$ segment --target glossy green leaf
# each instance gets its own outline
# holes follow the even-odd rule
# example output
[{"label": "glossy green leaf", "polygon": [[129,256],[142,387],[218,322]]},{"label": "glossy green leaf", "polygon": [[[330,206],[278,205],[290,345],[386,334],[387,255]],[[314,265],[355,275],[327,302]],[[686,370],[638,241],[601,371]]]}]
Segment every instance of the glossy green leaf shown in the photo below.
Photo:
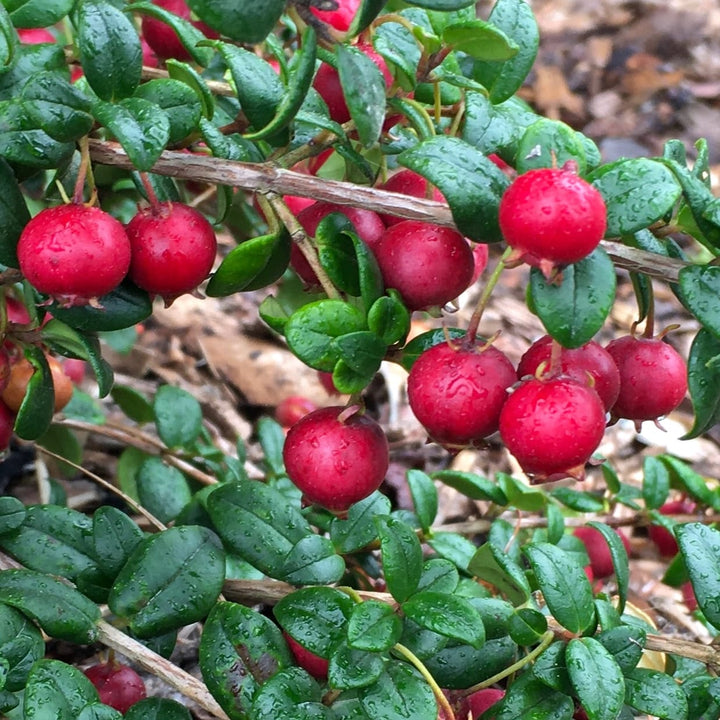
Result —
[{"label": "glossy green leaf", "polygon": [[450,24],[445,27],[442,34],[443,41],[456,50],[481,60],[496,61],[508,60],[516,55],[519,48],[501,29],[492,23],[478,19],[472,19]]},{"label": "glossy green leaf", "polygon": [[424,533],[428,531],[436,516],[438,508],[438,492],[432,479],[430,476],[418,469],[410,469],[406,471],[406,477],[413,502],[414,507]]},{"label": "glossy green leaf", "polygon": [[589,175],[587,179],[602,193],[607,209],[607,226],[606,237],[610,237],[631,234],[649,226],[664,216],[672,207],[680,196],[681,188],[668,168],[660,162],[646,158],[624,159],[602,166]]},{"label": "glossy green leaf", "polygon": [[203,680],[212,694],[232,720],[244,720],[251,708],[253,699],[259,687],[277,672],[293,664],[293,660],[281,633],[275,624],[265,616],[246,607],[234,603],[220,602],[211,611],[205,623],[199,649],[199,659]]},{"label": "glossy green leaf", "polygon": [[416,534],[410,526],[399,520],[385,516],[376,516],[375,521],[379,534],[382,560],[388,592],[392,595],[395,600],[402,603],[410,597],[416,590],[422,573],[422,549]]},{"label": "glossy green leaf", "polygon": [[350,646],[356,649],[377,652],[387,651],[398,641],[402,633],[402,622],[391,606],[386,603],[374,600],[368,600],[354,606],[347,627],[347,641]]},{"label": "glossy green leaf", "polygon": [[473,4],[472,0],[413,0],[407,4],[432,10],[444,12],[458,10]]},{"label": "glossy green leaf", "polygon": [[164,523],[168,523],[174,520],[183,508],[192,499],[192,492],[187,480],[181,471],[174,467],[168,465],[159,457],[150,457],[143,462],[138,469],[136,476],[136,486],[141,505],[160,521]]},{"label": "glossy green leaf", "polygon": [[512,476],[506,473],[496,473],[496,479],[498,484],[507,498],[507,504],[514,506],[521,510],[532,512],[541,510],[547,503],[547,496],[543,493]]},{"label": "glossy green leaf", "polygon": [[378,536],[378,531],[374,521],[375,515],[389,515],[391,508],[391,504],[388,498],[378,492],[375,492],[366,498],[352,505],[348,511],[346,519],[334,518],[330,526],[330,537],[339,553],[351,553],[374,541]]},{"label": "glossy green leaf", "polygon": [[316,534],[309,534],[298,541],[293,547],[285,558],[279,575],[286,581],[295,585],[328,584],[340,581],[345,571],[345,561],[340,555],[336,554],[332,543],[329,539]]},{"label": "glossy green leaf", "polygon": [[460,580],[457,568],[451,561],[441,558],[434,557],[425,561],[423,565],[423,572],[418,587],[418,592],[423,591],[430,591],[448,594],[456,591]]},{"label": "glossy green leaf", "polygon": [[626,674],[625,681],[626,703],[639,711],[666,720],[686,720],[688,716],[688,700],[683,690],[674,679],[663,673],[648,669],[638,668]]},{"label": "glossy green leaf", "polygon": [[136,90],[134,96],[148,101],[164,110],[168,117],[169,123],[168,143],[176,143],[184,139],[197,127],[202,111],[201,103],[194,90],[183,82],[169,78],[158,78],[142,84]]},{"label": "glossy green leaf", "polygon": [[688,439],[700,436],[720,421],[720,365],[713,360],[720,355],[720,337],[714,332],[701,328],[693,340],[688,357],[688,387],[693,406],[695,416],[693,426],[683,438]]},{"label": "glossy green leaf", "polygon": [[54,395],[52,377],[46,358],[41,348],[34,346],[25,346],[24,353],[26,358],[34,368],[33,374],[30,378],[25,395],[16,417],[14,428],[15,433],[20,437],[27,440],[34,440],[42,436],[49,428],[54,412]]},{"label": "glossy green leaf", "polygon": [[559,121],[542,118],[528,127],[519,142],[516,155],[517,161],[515,166],[519,175],[532,169],[556,167],[563,167],[567,161],[577,162],[578,168],[578,174],[582,176],[586,170],[586,162],[584,145],[579,136],[571,127]]},{"label": "glossy green leaf", "polygon": [[574,490],[572,488],[560,487],[551,492],[552,497],[571,509],[581,512],[602,512],[605,508],[605,503],[603,499],[592,493]]},{"label": "glossy green leaf", "polygon": [[649,509],[657,509],[663,505],[667,499],[670,486],[670,477],[667,467],[659,460],[653,456],[646,456],[643,460],[643,477],[642,492],[646,507]]},{"label": "glossy green leaf", "polygon": [[566,663],[571,682],[582,706],[592,720],[613,720],[618,717],[624,703],[625,695],[625,686],[622,671],[610,653],[597,639],[589,638],[573,638],[568,643],[566,651]]},{"label": "glossy green leaf", "polygon": [[670,469],[672,486],[683,489],[694,498],[707,505],[715,507],[716,502],[715,495],[708,487],[707,479],[696,472],[685,463],[677,458],[669,455],[658,456],[666,466]]},{"label": "glossy green leaf", "polygon": [[87,704],[77,717],[77,720],[122,720],[123,716],[120,712],[109,706],[100,702]]},{"label": "glossy green leaf", "polygon": [[506,555],[490,543],[486,543],[477,549],[468,567],[468,571],[479,578],[493,585],[512,602],[516,604],[523,604],[530,596],[530,587],[521,567]]},{"label": "glossy green leaf", "polygon": [[177,80],[182,82],[192,89],[200,103],[203,117],[208,120],[212,119],[215,109],[215,99],[202,76],[189,64],[173,59],[168,59],[165,63],[170,78]]},{"label": "glossy green leaf", "polygon": [[96,605],[67,584],[43,573],[25,569],[0,570],[0,602],[16,608],[36,621],[49,636],[78,643],[93,643],[97,637],[96,623],[100,618],[100,611]]},{"label": "glossy green leaf", "polygon": [[93,515],[93,544],[95,556],[102,559],[102,569],[113,577],[118,573],[143,538],[143,533],[138,526],[127,514],[116,508],[109,506],[101,506]]},{"label": "glossy green leaf", "polygon": [[169,447],[188,447],[198,438],[202,425],[202,410],[198,401],[188,392],[172,385],[163,385],[158,390],[154,398],[153,407],[158,434],[164,443]]},{"label": "glossy green leaf", "polygon": [[415,594],[402,604],[404,614],[422,627],[437,633],[466,643],[477,649],[485,643],[485,631],[480,615],[466,599],[454,595],[431,591],[423,591]]},{"label": "glossy green leaf", "polygon": [[93,107],[93,113],[98,121],[110,130],[120,143],[135,167],[141,171],[149,171],[159,158],[170,138],[170,120],[167,112],[154,103],[139,97],[132,97],[113,103],[98,101]]},{"label": "glossy green leaf", "polygon": [[524,720],[528,718],[536,718],[544,720],[571,720],[574,708],[573,700],[566,695],[549,689],[545,684],[533,677],[532,673],[526,673],[511,685],[505,697],[499,705],[495,720]]},{"label": "glossy green leaf", "polygon": [[370,24],[381,11],[385,4],[385,0],[362,0],[348,31],[349,36],[356,36]]},{"label": "glossy green leaf", "polygon": [[365,329],[365,320],[361,312],[355,307],[339,300],[319,300],[308,304],[293,313],[285,327],[285,333],[288,344],[295,355],[306,364],[318,370],[331,372],[340,357],[333,340],[341,335]]},{"label": "glossy green leaf", "polygon": [[15,532],[22,526],[26,516],[26,509],[22,502],[13,496],[4,496],[0,498],[0,536]]},{"label": "glossy green leaf", "polygon": [[261,720],[265,718],[272,717],[278,720],[294,720],[298,718],[305,720],[331,720],[331,709],[322,704],[322,693],[317,681],[301,668],[293,667],[282,670],[260,687],[254,700],[251,715],[252,720]]},{"label": "glossy green leaf", "polygon": [[131,387],[122,385],[114,385],[111,393],[111,397],[129,419],[141,424],[155,421],[155,416],[152,404],[140,393]]},{"label": "glossy green leaf", "polygon": [[478,242],[496,242],[502,239],[497,219],[500,199],[510,182],[500,169],[472,146],[460,139],[443,136],[427,140],[404,152],[398,158],[400,164],[413,170],[427,179],[441,191],[450,206],[456,226],[462,234]]},{"label": "glossy green leaf", "polygon": [[4,0],[3,4],[7,10],[15,26],[21,28],[47,27],[56,23],[64,18],[71,10],[74,4],[73,0]]},{"label": "glossy green leaf", "polygon": [[77,30],[76,41],[86,79],[92,89],[101,100],[112,101],[130,97],[140,83],[142,66],[142,53],[140,40],[136,29],[130,18],[108,0],[85,0],[79,6],[77,12]]},{"label": "glossy green leaf", "polygon": [[387,348],[380,338],[370,331],[358,331],[341,335],[333,341],[333,345],[340,359],[354,372],[368,378],[368,383],[379,369]]},{"label": "glossy green leaf", "polygon": [[31,218],[14,174],[12,170],[4,159],[0,157],[0,263],[14,268],[18,267],[16,248],[17,242],[24,227]]},{"label": "glossy green leaf", "polygon": [[538,643],[542,636],[547,630],[547,621],[544,615],[538,611],[528,607],[519,609],[510,617],[509,624],[509,633],[514,642],[521,646],[530,646]]},{"label": "glossy green leaf", "polygon": [[555,641],[537,658],[532,667],[533,676],[552,689],[570,696],[573,692],[565,660],[566,641]]},{"label": "glossy green leaf", "polygon": [[410,328],[410,313],[399,298],[395,290],[390,290],[388,295],[380,297],[372,303],[369,309],[367,320],[369,329],[382,340],[385,345],[391,345],[402,342],[406,337]]},{"label": "glossy green leaf", "polygon": [[354,648],[343,642],[338,646],[330,657],[328,671],[328,682],[331,687],[338,690],[363,688],[372,685],[380,676],[384,670],[386,662],[382,655],[364,650]]},{"label": "glossy green leaf", "polygon": [[628,625],[620,625],[620,626],[608,629],[599,634],[597,638],[614,658],[625,675],[634,669],[642,658],[647,636],[647,631],[643,627]]},{"label": "glossy green leaf", "polygon": [[82,709],[89,703],[98,702],[98,693],[92,683],[78,668],[58,660],[48,659],[41,659],[33,667],[29,675],[24,696],[24,717],[31,717],[40,720],[77,720]]},{"label": "glossy green leaf", "polygon": [[[384,22],[376,27],[373,36],[373,45],[375,50],[394,66],[396,80],[406,89],[413,89],[416,83],[417,70],[421,52],[417,42],[408,28],[398,22]],[[412,21],[408,15],[425,11],[410,9],[412,10],[402,10],[399,14]],[[414,107],[409,103],[403,103],[407,107]]]},{"label": "glossy green leaf", "polygon": [[476,550],[475,544],[458,533],[449,532],[435,531],[427,541],[428,545],[441,557],[449,560],[462,570],[467,570]]},{"label": "glossy green leaf", "polygon": [[431,689],[417,671],[405,663],[388,663],[385,671],[374,684],[359,691],[359,695],[362,706],[373,720],[437,720],[437,706]]},{"label": "glossy green leaf", "polygon": [[475,500],[488,500],[498,505],[503,506],[508,504],[508,500],[501,488],[496,484],[487,479],[473,473],[453,470],[443,470],[432,473],[431,477],[457,490],[468,497]]},{"label": "glossy green leaf", "polygon": [[45,653],[45,644],[40,630],[23,614],[8,605],[0,604],[0,658],[4,658],[7,663],[7,668],[4,683],[4,691],[15,692],[24,688],[33,663],[43,657]]},{"label": "glossy green leaf", "polygon": [[202,20],[217,31],[234,40],[245,43],[259,43],[269,34],[277,22],[285,6],[285,0],[266,0],[261,3],[250,0],[189,0],[188,4],[193,12]]},{"label": "glossy green leaf", "polygon": [[571,632],[581,632],[589,627],[595,619],[592,590],[581,564],[573,557],[558,547],[547,543],[533,543],[523,547],[523,551],[530,563],[548,608],[560,624]]},{"label": "glossy green leaf", "polygon": [[447,341],[448,338],[453,339],[465,336],[465,330],[457,328],[444,328],[425,332],[415,337],[404,346],[400,362],[405,369],[409,372],[417,358],[426,350],[436,345]]},{"label": "glossy green leaf", "polygon": [[3,39],[7,51],[7,43],[9,38],[12,52],[12,63],[0,73],[0,100],[9,100],[18,97],[24,85],[33,74],[46,70],[54,70],[68,72],[63,50],[61,44],[51,44],[45,43],[28,45],[24,44],[15,45],[17,38],[13,29],[9,29],[10,25],[7,21],[7,16],[0,11],[0,35]]},{"label": "glossy green leaf", "polygon": [[720,314],[717,310],[714,300],[720,287],[720,268],[713,265],[689,265],[680,269],[679,278],[679,286],[682,293],[682,299],[683,303],[703,325],[705,330],[711,332],[715,338],[720,338]]},{"label": "glossy green leaf", "polygon": [[155,697],[150,697],[139,701],[130,707],[124,716],[125,720],[192,720],[192,716],[187,708],[176,701],[167,698]]},{"label": "glossy green leaf", "polygon": [[720,627],[720,531],[706,526],[700,523],[689,523],[676,526],[675,531],[678,544],[686,565],[699,606],[707,620],[716,627]]},{"label": "glossy green leaf", "polygon": [[139,637],[150,637],[170,631],[204,618],[216,602],[224,581],[225,555],[217,536],[206,528],[198,526],[182,526],[163,531],[147,538],[138,545],[114,582],[108,600],[108,605],[114,613],[129,620],[130,629]]}]

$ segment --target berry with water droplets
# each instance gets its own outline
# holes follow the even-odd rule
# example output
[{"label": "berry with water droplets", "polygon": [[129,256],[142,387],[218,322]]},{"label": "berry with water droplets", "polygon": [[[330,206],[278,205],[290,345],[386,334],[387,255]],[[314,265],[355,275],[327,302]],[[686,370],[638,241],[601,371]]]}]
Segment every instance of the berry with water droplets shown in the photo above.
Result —
[{"label": "berry with water droplets", "polygon": [[[614,573],[614,569],[609,547],[604,537],[600,531],[595,528],[587,526],[575,528],[573,534],[581,540],[585,546],[590,561],[590,565],[594,578],[601,579],[607,578]],[[627,553],[630,554],[630,544],[628,539],[623,532],[619,530],[615,530],[625,547]]]},{"label": "berry with water droplets", "polygon": [[516,380],[515,371],[511,362],[500,350],[477,341],[473,343],[460,341],[456,344],[445,342],[434,346],[423,352],[412,366],[407,383],[408,401],[413,412],[433,440],[449,448],[460,448],[477,442],[496,431],[501,410],[508,396],[507,390]]},{"label": "berry with water droplets", "polygon": [[347,408],[337,406],[322,408],[304,416],[288,432],[283,452],[286,471],[291,480],[303,493],[307,500],[335,511],[345,511],[353,504],[363,499],[379,488],[384,478],[389,464],[389,453],[387,439],[379,424],[354,407]]},{"label": "berry with water droplets", "polygon": [[[444,203],[445,199],[441,192],[436,187],[431,185],[424,177],[413,171],[408,169],[402,169],[391,176],[380,188],[387,191],[394,192],[417,198],[429,198]],[[381,217],[384,223],[389,226],[403,221],[403,218],[394,215],[384,214]]]},{"label": "berry with water droplets", "polygon": [[115,289],[127,274],[131,257],[130,241],[121,223],[112,216],[96,207],[73,203],[45,209],[32,218],[22,231],[17,248],[20,269],[29,282],[40,292],[51,296],[62,305],[84,305]]},{"label": "berry with water droplets", "polygon": [[146,690],[144,682],[134,669],[126,665],[114,661],[96,665],[86,669],[84,673],[96,688],[101,702],[114,708],[124,715],[133,705],[146,697]]},{"label": "berry with water droplets", "polygon": [[320,10],[314,7],[310,7],[310,12],[314,14],[317,18],[330,25],[339,31],[344,32],[348,30],[357,11],[361,4],[361,0],[338,0],[338,7],[334,10]]},{"label": "berry with water droplets", "polygon": [[216,256],[217,240],[211,224],[199,211],[184,204],[173,202],[163,202],[139,210],[127,225],[127,232],[132,248],[132,259],[129,272],[130,279],[137,285],[152,294],[161,296],[168,303],[180,295],[194,291],[207,277],[211,270]]},{"label": "berry with water droplets", "polygon": [[522,468],[536,483],[566,477],[584,478],[584,467],[602,440],[605,427],[605,409],[597,393],[591,388],[568,378],[559,377],[547,379],[530,378],[524,381],[511,393],[500,414],[499,429],[503,442]]}]

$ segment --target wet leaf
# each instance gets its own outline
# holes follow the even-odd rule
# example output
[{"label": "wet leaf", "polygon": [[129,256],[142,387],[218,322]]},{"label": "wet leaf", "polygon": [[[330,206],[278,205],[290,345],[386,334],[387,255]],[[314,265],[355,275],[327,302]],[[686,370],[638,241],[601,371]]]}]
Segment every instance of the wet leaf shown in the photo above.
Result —
[{"label": "wet leaf", "polygon": [[375,521],[379,533],[382,559],[387,589],[396,601],[403,602],[409,598],[416,590],[422,573],[422,549],[416,534],[410,526],[399,520],[386,516],[376,516]]}]

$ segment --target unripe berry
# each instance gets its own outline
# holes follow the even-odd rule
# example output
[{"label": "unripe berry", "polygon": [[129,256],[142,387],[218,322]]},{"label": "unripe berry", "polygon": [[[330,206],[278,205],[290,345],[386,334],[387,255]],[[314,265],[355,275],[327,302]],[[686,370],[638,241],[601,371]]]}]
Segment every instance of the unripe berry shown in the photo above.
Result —
[{"label": "unripe berry", "polygon": [[[7,384],[2,393],[2,399],[11,411],[18,412],[25,397],[30,379],[36,368],[24,357],[11,365],[10,374]],[[74,387],[72,381],[64,372],[60,363],[54,356],[45,355],[51,373],[54,393],[54,411],[58,412],[64,408],[71,399]]]}]

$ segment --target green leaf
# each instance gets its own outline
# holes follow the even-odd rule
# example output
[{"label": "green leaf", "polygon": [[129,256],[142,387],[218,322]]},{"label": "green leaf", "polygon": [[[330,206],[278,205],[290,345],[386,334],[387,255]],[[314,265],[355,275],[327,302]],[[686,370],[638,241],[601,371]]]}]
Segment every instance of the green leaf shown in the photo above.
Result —
[{"label": "green leaf", "polygon": [[588,492],[584,492],[565,487],[560,487],[551,492],[552,497],[571,509],[581,512],[602,512],[606,506],[604,500],[596,495]]},{"label": "green leaf", "polygon": [[704,326],[706,331],[710,331],[716,339],[720,337],[720,315],[715,306],[714,300],[720,287],[720,268],[713,265],[688,265],[681,269],[679,275],[679,286],[682,293],[682,302]]},{"label": "green leaf", "polygon": [[407,343],[403,349],[400,361],[401,365],[409,372],[417,358],[426,350],[436,345],[447,341],[448,338],[453,339],[465,336],[465,330],[457,328],[445,328],[428,331],[417,336]]},{"label": "green leaf", "polygon": [[415,594],[401,605],[405,615],[422,627],[437,633],[466,643],[477,649],[485,643],[485,631],[479,612],[465,599],[454,595],[432,591],[423,591]]},{"label": "green leaf", "polygon": [[18,411],[14,427],[15,434],[26,440],[34,440],[42,436],[50,426],[54,412],[54,394],[52,376],[44,352],[38,346],[26,346],[24,350],[25,357],[35,369],[28,383],[25,396]]},{"label": "green leaf", "polygon": [[623,625],[603,631],[596,637],[614,658],[623,673],[627,674],[634,669],[643,656],[643,649],[646,643],[647,633],[645,629],[638,626]]},{"label": "green leaf", "polygon": [[472,19],[450,24],[445,27],[442,33],[442,40],[456,51],[459,51],[479,60],[496,61],[508,60],[516,55],[519,49],[516,43],[511,39],[498,27],[491,22],[487,22],[479,19]]},{"label": "green leaf", "polygon": [[321,703],[322,693],[317,681],[301,668],[292,667],[280,671],[260,687],[253,703],[251,718],[255,720],[272,717],[278,720],[294,720],[298,718],[305,720],[331,720],[331,714],[332,710]]},{"label": "green leaf", "polygon": [[458,10],[473,4],[472,0],[413,0],[407,4],[414,6],[425,8],[432,10],[445,12]]},{"label": "green leaf", "polygon": [[190,447],[198,437],[202,426],[202,410],[198,401],[186,391],[172,385],[163,385],[158,390],[155,396],[153,406],[158,433],[163,442],[169,447]]},{"label": "green leaf", "polygon": [[263,615],[241,605],[221,601],[215,605],[205,622],[199,649],[199,661],[203,679],[212,695],[231,718],[245,718],[249,712],[254,698],[260,686],[279,671],[293,664],[292,658],[280,631],[274,623]]},{"label": "green leaf", "polygon": [[0,536],[15,532],[23,523],[26,516],[26,509],[22,502],[13,496],[2,496],[0,499]]},{"label": "green leaf", "polygon": [[77,717],[77,720],[122,720],[123,716],[120,712],[109,706],[100,702],[87,704]]},{"label": "green leaf", "polygon": [[380,338],[370,331],[358,331],[341,335],[334,340],[333,344],[341,360],[354,372],[368,378],[368,383],[379,369],[387,348]]},{"label": "green leaf", "polygon": [[170,138],[170,120],[167,112],[153,102],[134,96],[114,103],[99,101],[93,106],[93,113],[98,121],[112,132],[128,155],[134,167],[141,171],[149,171],[159,158]]},{"label": "green leaf", "polygon": [[552,689],[567,695],[573,694],[565,660],[566,641],[555,641],[537,658],[532,667],[533,676]]},{"label": "green leaf", "polygon": [[131,420],[140,424],[151,422],[155,421],[155,415],[152,404],[140,393],[131,387],[122,385],[115,385],[111,392],[111,397],[115,401],[126,416]]},{"label": "green leaf", "polygon": [[715,495],[709,488],[705,478],[693,470],[686,464],[677,458],[667,455],[658,456],[666,466],[668,466],[671,472],[671,480],[673,487],[679,487],[683,489],[694,498],[704,504],[715,507],[716,503]]},{"label": "green leaf", "polygon": [[447,559],[455,564],[459,568],[463,570],[467,570],[469,564],[475,553],[476,549],[475,544],[458,533],[437,531],[427,540],[428,545],[441,557]]},{"label": "green leaf", "polygon": [[93,515],[93,544],[95,556],[102,559],[102,569],[112,577],[116,576],[143,538],[143,533],[133,520],[123,512],[111,506],[101,506]]},{"label": "green leaf", "polygon": [[165,62],[168,73],[171,78],[182,82],[192,89],[200,103],[203,117],[208,120],[211,120],[214,114],[215,106],[215,99],[202,76],[189,64],[173,59],[167,59]]},{"label": "green leaf", "polygon": [[559,121],[542,118],[527,128],[518,145],[516,168],[520,175],[532,169],[556,167],[562,167],[568,161],[575,161],[578,165],[578,174],[582,176],[586,170],[586,162],[584,145],[579,135],[567,125]]},{"label": "green leaf", "polygon": [[77,12],[77,31],[76,40],[84,73],[91,88],[101,100],[112,101],[130,97],[140,83],[142,66],[142,53],[140,40],[137,31],[130,18],[108,0],[85,0],[79,6]]},{"label": "green leaf", "polygon": [[437,720],[437,706],[432,691],[429,686],[416,670],[405,663],[389,663],[383,673],[374,684],[359,691],[360,702],[368,715],[374,720]]},{"label": "green leaf", "polygon": [[341,579],[345,571],[345,563],[343,558],[336,554],[331,541],[327,538],[314,534],[309,534],[298,541],[289,552],[285,559],[280,572],[281,577],[288,582],[295,585],[326,584],[337,582]]},{"label": "green leaf", "polygon": [[375,521],[379,533],[382,559],[388,592],[392,595],[395,600],[401,603],[408,599],[417,589],[422,572],[422,549],[416,534],[410,526],[399,520],[386,516],[376,516]]},{"label": "green leaf", "polygon": [[369,308],[367,320],[369,329],[386,345],[391,345],[402,342],[406,337],[410,328],[410,314],[394,290],[390,290],[388,296],[379,297]]},{"label": "green leaf", "polygon": [[[688,387],[695,415],[693,426],[682,438],[689,439],[700,436],[720,421],[720,365],[712,360],[720,355],[720,337],[714,332],[701,328],[693,340],[688,357]],[[720,318],[712,323],[720,330]]]},{"label": "green leaf", "polygon": [[335,516],[330,526],[330,537],[339,553],[352,553],[374,541],[378,536],[378,531],[374,521],[375,515],[389,515],[391,508],[391,504],[388,498],[378,492],[374,492],[366,498],[354,504],[349,508],[346,520]]},{"label": "green leaf", "polygon": [[9,267],[18,268],[18,263],[16,251],[17,242],[24,227],[31,218],[14,174],[12,170],[5,160],[0,157],[0,263]]},{"label": "green leaf", "polygon": [[576,348],[590,341],[605,322],[614,301],[616,285],[614,265],[603,248],[599,247],[587,257],[565,268],[562,272],[561,284],[548,283],[538,268],[532,268],[529,289],[532,306],[549,334],[566,348]]},{"label": "green leaf", "polygon": [[626,674],[625,681],[626,703],[639,711],[666,720],[686,720],[688,716],[688,700],[683,690],[674,679],[664,673],[647,669],[638,668]]},{"label": "green leaf", "polygon": [[136,476],[137,491],[140,502],[150,513],[163,523],[168,523],[174,520],[183,508],[192,498],[192,492],[187,480],[181,471],[168,465],[160,457],[150,457],[143,462],[138,469]]},{"label": "green leaf", "polygon": [[283,456],[283,450],[285,439],[285,432],[280,424],[272,418],[268,417],[263,417],[258,421],[256,430],[259,441],[264,454],[264,461],[267,466],[274,475],[283,475],[285,471]]},{"label": "green leaf", "polygon": [[664,216],[674,205],[681,193],[681,188],[668,168],[661,162],[646,158],[621,159],[600,167],[586,178],[602,193],[607,209],[607,225],[606,237],[628,235],[647,227]]},{"label": "green leaf", "polygon": [[16,608],[36,621],[49,636],[71,642],[88,644],[94,642],[97,637],[96,623],[101,618],[98,606],[69,585],[46,574],[26,569],[11,569],[0,571],[0,602]]},{"label": "green leaf", "polygon": [[261,42],[271,31],[277,22],[285,6],[285,0],[265,0],[261,3],[250,0],[189,0],[188,4],[193,12],[197,14],[199,18],[211,27],[226,36],[236,41],[253,44]]},{"label": "green leaf", "polygon": [[473,147],[459,138],[443,136],[429,139],[402,153],[398,159],[400,164],[413,170],[427,179],[441,191],[450,206],[456,226],[462,234],[477,242],[496,242],[502,239],[498,223],[498,210],[501,197],[510,182],[499,168]]},{"label": "green leaf", "polygon": [[545,494],[529,486],[525,483],[505,473],[497,473],[496,477],[498,485],[504,493],[507,499],[507,504],[517,507],[518,509],[530,512],[538,511],[544,508],[547,503],[547,498]]},{"label": "green leaf", "polygon": [[625,697],[625,686],[622,671],[612,656],[598,640],[589,638],[573,638],[568,643],[566,651],[566,664],[571,681],[581,704],[592,720],[613,720],[617,718],[623,706]]},{"label": "green leaf", "polygon": [[171,699],[156,697],[152,697],[141,700],[130,707],[124,716],[125,720],[193,720],[189,710],[179,703]]},{"label": "green leaf", "polygon": [[4,683],[4,691],[15,692],[24,688],[27,681],[27,677],[34,662],[45,655],[45,644],[40,630],[24,615],[8,605],[0,604],[0,658],[4,658],[7,663],[7,672]]},{"label": "green leaf", "polygon": [[423,531],[427,533],[431,526],[437,514],[438,506],[438,493],[432,478],[420,470],[414,469],[410,469],[406,471],[406,477],[416,513],[420,522]]},{"label": "green leaf", "polygon": [[521,604],[527,601],[530,596],[530,587],[522,570],[516,563],[490,543],[485,543],[476,551],[469,564],[468,571],[479,578],[493,585],[514,604]]},{"label": "green leaf", "polygon": [[488,500],[502,506],[508,505],[508,498],[499,486],[487,479],[473,473],[453,470],[443,470],[432,473],[431,477],[457,490],[468,497],[475,500]]},{"label": "green leaf", "polygon": [[338,689],[352,689],[370,686],[378,679],[384,670],[386,662],[382,656],[376,653],[354,648],[345,643],[341,643],[339,647],[334,651],[330,658],[328,670],[328,682],[331,687]]},{"label": "green leaf", "polygon": [[[13,29],[5,32],[0,31],[1,43],[7,47],[6,43],[10,37],[10,45],[13,55],[12,64],[6,66],[4,70],[0,75],[0,100],[7,100],[17,98],[25,84],[32,75],[43,70],[54,70],[63,71],[68,76],[67,66],[62,46],[58,44],[50,44],[46,43],[29,45],[16,45],[17,38]],[[1,27],[8,28],[7,16],[0,11],[0,19]]]},{"label": "green leaf", "polygon": [[391,606],[384,602],[373,600],[368,600],[354,606],[347,627],[347,641],[350,647],[360,650],[380,652],[389,650],[399,639],[402,633],[402,622]]},{"label": "green leaf", "polygon": [[73,666],[58,660],[41,659],[33,667],[29,675],[24,697],[24,717],[32,717],[38,720],[76,720],[85,706],[99,700],[97,690],[83,672]]},{"label": "green leaf", "polygon": [[191,132],[197,128],[202,112],[201,102],[192,88],[183,82],[169,78],[159,78],[146,82],[139,86],[135,92],[134,97],[143,99],[161,108],[167,114],[169,122],[169,143],[177,143],[187,137]]},{"label": "green leaf", "polygon": [[3,4],[7,9],[15,27],[22,28],[47,27],[56,23],[64,18],[71,10],[74,4],[73,0],[4,0]]},{"label": "green leaf", "polygon": [[523,720],[531,718],[536,718],[544,720],[571,720],[574,708],[574,704],[571,698],[564,694],[551,690],[543,683],[533,677],[532,673],[526,673],[511,685],[506,695],[501,702],[496,713],[496,720]]},{"label": "green leaf", "polygon": [[689,523],[676,526],[675,532],[679,547],[685,562],[699,606],[707,620],[715,627],[720,627],[720,531],[706,526],[700,523]]},{"label": "green leaf", "polygon": [[197,526],[182,526],[163,531],[145,539],[138,545],[113,584],[107,604],[115,614],[128,619],[131,630],[139,637],[150,637],[170,631],[204,618],[216,602],[224,581],[225,555],[216,534],[206,528]]},{"label": "green leaf", "polygon": [[548,607],[558,622],[571,632],[575,633],[585,631],[595,620],[592,589],[581,564],[572,556],[557,546],[546,543],[533,543],[522,548],[530,563]]},{"label": "green leaf", "polygon": [[642,493],[645,504],[648,509],[658,509],[664,504],[668,496],[670,484],[670,477],[667,467],[662,462],[653,456],[646,456],[643,460],[643,476]]},{"label": "green leaf", "polygon": [[518,645],[525,646],[530,646],[536,644],[547,630],[547,621],[544,615],[538,611],[531,608],[526,607],[524,608],[518,608],[514,614],[509,618],[509,633],[511,637]]},{"label": "green leaf", "polygon": [[454,593],[458,587],[460,578],[457,568],[451,561],[441,558],[430,558],[423,563],[423,572],[418,587],[418,592],[427,590],[444,593]]}]

